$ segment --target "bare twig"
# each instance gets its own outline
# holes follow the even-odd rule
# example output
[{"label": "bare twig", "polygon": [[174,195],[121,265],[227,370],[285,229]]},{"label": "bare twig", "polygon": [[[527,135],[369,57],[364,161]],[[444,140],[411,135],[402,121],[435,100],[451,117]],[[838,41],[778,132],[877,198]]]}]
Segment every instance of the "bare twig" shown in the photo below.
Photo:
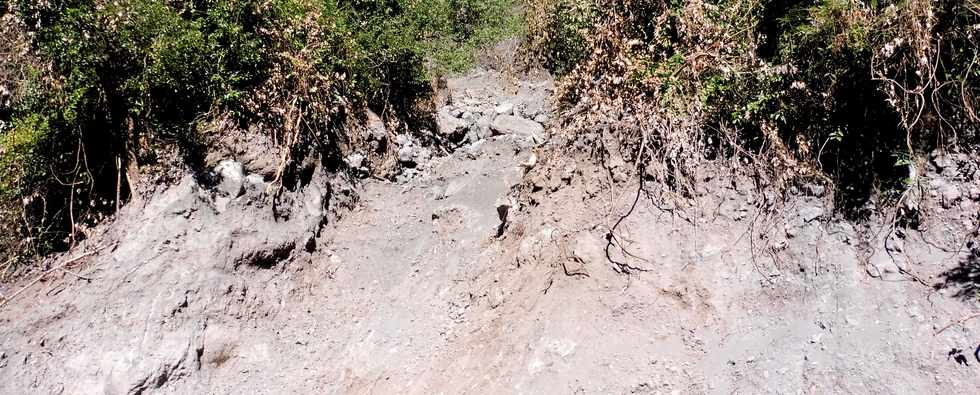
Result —
[{"label": "bare twig", "polygon": [[121,181],[122,173],[121,164],[121,160],[118,155],[115,160],[116,164],[116,171],[117,169],[116,179],[115,212],[118,213],[120,209],[121,193]]},{"label": "bare twig", "polygon": [[0,308],[4,307],[4,306],[25,291],[39,282],[50,274],[56,271],[64,271],[77,277],[88,280],[92,279],[73,273],[67,271],[66,267],[85,258],[96,254],[110,247],[115,247],[115,243],[108,246],[99,248],[91,251],[86,252],[79,256],[69,259],[62,263],[46,271],[27,284],[9,297],[0,302]]},{"label": "bare twig", "polygon": [[90,281],[92,280],[92,278],[78,274],[76,273],[63,268],[59,268],[61,271],[65,273],[73,276],[79,279]]},{"label": "bare twig", "polygon": [[[577,276],[586,277],[591,277],[583,268],[578,269],[574,271],[569,271],[564,260],[561,263],[565,275],[571,277]],[[584,267],[584,261],[577,256],[572,255],[572,259],[574,260]]]},{"label": "bare twig", "polygon": [[59,270],[63,270],[65,266],[95,254],[100,250],[96,250],[87,252],[77,257],[68,260],[55,267],[48,270],[43,273],[6,299],[2,302],[0,302],[0,308],[4,307],[8,303],[14,299],[19,295],[42,280],[43,278],[52,273]]},{"label": "bare twig", "polygon": [[980,312],[976,312],[976,313],[966,316],[950,323],[938,330],[935,334],[937,336],[946,330],[955,325],[964,323],[972,319],[980,317]]},{"label": "bare twig", "polygon": [[3,264],[3,268],[0,271],[0,278],[4,278],[5,279],[7,275],[7,273],[11,265],[16,261],[17,257],[15,256],[10,258]]}]

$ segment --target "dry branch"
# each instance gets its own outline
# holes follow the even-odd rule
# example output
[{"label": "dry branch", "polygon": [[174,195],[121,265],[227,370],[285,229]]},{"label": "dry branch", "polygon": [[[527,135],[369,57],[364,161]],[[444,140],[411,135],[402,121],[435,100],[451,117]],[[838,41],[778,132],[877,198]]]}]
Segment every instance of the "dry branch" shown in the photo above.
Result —
[{"label": "dry branch", "polygon": [[[94,255],[105,249],[105,247],[86,252],[79,256],[69,259],[58,265],[46,271],[31,281],[26,285],[0,303],[0,308],[3,308],[8,303],[24,292],[28,289],[35,285],[50,274],[56,271],[63,271],[68,272],[65,269],[67,266],[87,257]],[[76,274],[77,277],[89,280],[89,279]]]}]

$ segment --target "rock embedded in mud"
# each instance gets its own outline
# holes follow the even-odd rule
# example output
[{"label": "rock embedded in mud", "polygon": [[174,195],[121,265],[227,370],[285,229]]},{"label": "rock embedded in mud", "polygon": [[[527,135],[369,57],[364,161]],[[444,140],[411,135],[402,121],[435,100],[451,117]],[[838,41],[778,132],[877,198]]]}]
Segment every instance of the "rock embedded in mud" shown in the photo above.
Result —
[{"label": "rock embedded in mud", "polygon": [[420,147],[416,149],[415,158],[416,158],[415,163],[425,163],[430,161],[432,157],[432,152],[429,148],[425,147]]},{"label": "rock embedded in mud", "polygon": [[451,111],[447,108],[443,108],[438,113],[436,121],[437,130],[440,135],[451,142],[456,143],[462,141],[465,137],[472,124],[470,120],[459,118],[464,113],[458,109],[460,116],[455,115],[455,111]]},{"label": "rock embedded in mud", "polygon": [[398,150],[398,160],[404,164],[414,165],[417,154],[417,148],[416,146],[410,137],[403,135],[399,135],[396,140],[400,147]]},{"label": "rock embedded in mud", "polygon": [[937,173],[941,174],[947,169],[951,169],[955,168],[956,164],[953,158],[940,150],[934,150],[930,155],[931,162],[935,168]]},{"label": "rock embedded in mud", "polygon": [[428,196],[433,200],[439,201],[448,198],[447,190],[447,186],[444,184],[438,184],[429,189]]},{"label": "rock embedded in mud", "polygon": [[980,200],[980,186],[971,186],[968,191],[968,196],[970,199],[975,201]]},{"label": "rock embedded in mud", "polygon": [[410,146],[405,146],[407,147],[402,147],[398,149],[398,161],[404,163],[415,163],[415,150]]},{"label": "rock embedded in mud", "polygon": [[510,209],[512,208],[514,203],[510,197],[503,196],[498,198],[495,204],[499,219],[501,223],[506,223],[507,221]]},{"label": "rock embedded in mud", "polygon": [[309,192],[303,195],[303,201],[307,214],[311,217],[321,217],[326,214],[327,206],[326,192],[322,190],[316,185],[311,185],[307,187]]},{"label": "rock embedded in mud", "polygon": [[810,196],[818,197],[822,197],[826,193],[826,189],[824,186],[817,184],[808,184],[804,186],[804,191]]},{"label": "rock embedded in mud", "polygon": [[244,168],[241,163],[231,160],[222,160],[215,168],[215,172],[222,178],[218,186],[219,190],[232,197],[237,197],[244,193],[244,185],[245,179]]},{"label": "rock embedded in mud", "polygon": [[366,121],[367,132],[371,138],[377,141],[384,140],[388,134],[387,129],[382,119],[377,114],[370,110],[366,112],[367,123]]},{"label": "rock embedded in mud", "polygon": [[490,308],[495,309],[501,305],[505,302],[505,294],[503,290],[500,286],[493,286],[487,295]]},{"label": "rock embedded in mud", "polygon": [[480,153],[483,148],[483,144],[486,141],[482,139],[478,139],[466,147],[465,148],[465,153],[469,159],[475,159]]},{"label": "rock embedded in mud", "polygon": [[543,136],[544,130],[542,125],[534,121],[511,115],[500,115],[494,119],[490,126],[493,131],[499,134],[506,135],[512,135],[522,137],[526,137],[537,140]]},{"label": "rock embedded in mud", "polygon": [[777,196],[774,192],[768,190],[763,193],[763,196],[765,205],[770,206],[774,205],[777,201],[778,197]]},{"label": "rock embedded in mud", "polygon": [[408,182],[415,178],[419,173],[416,169],[412,168],[406,168],[397,176],[396,180],[400,183]]},{"label": "rock embedded in mud", "polygon": [[808,223],[820,218],[824,216],[824,208],[817,206],[810,206],[801,208],[798,213],[803,221]]},{"label": "rock embedded in mud", "polygon": [[469,143],[476,143],[492,136],[491,123],[490,117],[483,117],[476,120],[470,127],[466,137]]},{"label": "rock embedded in mud", "polygon": [[266,183],[264,177],[258,174],[250,174],[246,176],[247,188],[252,189],[262,190],[266,187]]},{"label": "rock embedded in mud", "polygon": [[615,182],[620,183],[626,182],[629,178],[628,175],[624,169],[620,167],[616,167],[612,172],[613,178]]},{"label": "rock embedded in mud", "polygon": [[345,160],[350,167],[355,168],[360,168],[363,164],[365,156],[360,154],[356,153],[348,156]]},{"label": "rock embedded in mud", "polygon": [[788,239],[792,239],[797,237],[799,233],[799,230],[794,226],[790,224],[786,224],[784,227],[784,231],[785,235]]},{"label": "rock embedded in mud", "polygon": [[502,196],[496,200],[495,205],[500,223],[497,227],[496,232],[496,237],[501,237],[508,226],[510,211],[517,206],[517,202],[513,197]]},{"label": "rock embedded in mud", "polygon": [[939,196],[941,205],[947,209],[954,207],[959,202],[962,197],[962,194],[957,186],[943,179],[937,179],[933,181]]},{"label": "rock embedded in mud", "polygon": [[511,102],[505,102],[498,105],[494,110],[497,115],[513,115],[515,107]]}]

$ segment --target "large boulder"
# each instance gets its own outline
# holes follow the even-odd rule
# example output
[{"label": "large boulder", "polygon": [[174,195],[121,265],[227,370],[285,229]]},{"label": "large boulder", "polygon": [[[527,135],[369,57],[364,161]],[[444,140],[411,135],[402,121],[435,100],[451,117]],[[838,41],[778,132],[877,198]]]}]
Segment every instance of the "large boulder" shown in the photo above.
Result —
[{"label": "large boulder", "polygon": [[544,133],[544,127],[540,124],[532,120],[510,115],[500,115],[495,118],[491,124],[491,128],[494,133],[504,135],[512,135],[520,137],[524,137],[538,141],[542,140]]},{"label": "large boulder", "polygon": [[514,104],[509,102],[504,102],[495,107],[495,113],[498,115],[513,115],[515,108]]},{"label": "large boulder", "polygon": [[440,109],[437,115],[437,122],[438,134],[450,142],[457,143],[463,140],[466,136],[472,125],[470,120],[460,117],[464,114],[457,109],[456,115],[448,106]]}]

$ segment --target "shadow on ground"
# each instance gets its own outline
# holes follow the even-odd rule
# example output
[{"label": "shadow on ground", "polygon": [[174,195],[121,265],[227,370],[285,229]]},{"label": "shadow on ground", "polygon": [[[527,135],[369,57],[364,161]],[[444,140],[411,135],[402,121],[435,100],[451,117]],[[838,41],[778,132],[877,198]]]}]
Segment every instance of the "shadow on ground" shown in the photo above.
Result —
[{"label": "shadow on ground", "polygon": [[955,297],[968,301],[972,300],[980,296],[980,246],[974,241],[970,241],[967,246],[971,250],[970,254],[961,261],[958,267],[952,269],[942,274],[945,279],[945,281],[936,285],[936,289],[952,288],[956,289]]}]

